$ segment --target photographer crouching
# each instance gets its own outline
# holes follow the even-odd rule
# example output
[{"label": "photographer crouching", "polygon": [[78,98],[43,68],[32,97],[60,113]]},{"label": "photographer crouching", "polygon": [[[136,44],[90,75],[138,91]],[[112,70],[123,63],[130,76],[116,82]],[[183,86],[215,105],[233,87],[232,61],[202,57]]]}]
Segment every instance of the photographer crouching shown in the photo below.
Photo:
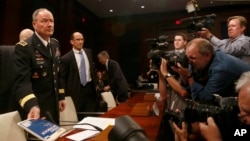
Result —
[{"label": "photographer crouching", "polygon": [[[167,83],[175,92],[183,97],[189,97],[193,100],[200,103],[218,106],[214,94],[217,94],[222,97],[236,97],[237,95],[234,86],[235,81],[239,78],[242,73],[250,70],[250,66],[247,65],[243,62],[237,58],[219,51],[214,51],[213,47],[209,41],[205,39],[197,38],[192,40],[187,44],[186,51],[186,55],[189,61],[189,68],[186,68],[181,65],[181,63],[177,63],[176,66],[171,66],[171,70],[179,74],[181,81],[183,85],[177,80],[169,73],[168,64],[168,60],[162,59],[160,68],[159,81],[159,88],[161,99],[168,99],[169,95],[166,85]],[[222,136],[223,140],[227,140],[235,134],[229,131],[231,129],[224,129]],[[236,115],[232,115],[232,117],[228,116],[227,117],[228,122],[238,122],[234,120]],[[223,121],[216,121],[216,125],[217,124]],[[182,124],[181,128],[187,127]],[[198,121],[196,122],[207,122],[205,121]],[[195,117],[200,115],[192,115]],[[208,114],[207,117],[212,116]],[[236,130],[233,126],[232,129]],[[175,126],[179,128],[181,127]]]}]

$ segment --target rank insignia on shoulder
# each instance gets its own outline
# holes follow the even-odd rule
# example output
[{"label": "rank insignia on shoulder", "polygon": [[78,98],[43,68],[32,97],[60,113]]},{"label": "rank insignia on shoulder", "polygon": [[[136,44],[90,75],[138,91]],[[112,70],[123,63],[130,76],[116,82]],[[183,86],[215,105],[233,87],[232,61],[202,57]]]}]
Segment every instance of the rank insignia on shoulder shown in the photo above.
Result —
[{"label": "rank insignia on shoulder", "polygon": [[19,41],[21,42],[16,43],[24,47],[25,47],[28,43],[24,41]]},{"label": "rank insignia on shoulder", "polygon": [[57,42],[60,42],[56,39],[54,38],[50,38],[53,40]]}]

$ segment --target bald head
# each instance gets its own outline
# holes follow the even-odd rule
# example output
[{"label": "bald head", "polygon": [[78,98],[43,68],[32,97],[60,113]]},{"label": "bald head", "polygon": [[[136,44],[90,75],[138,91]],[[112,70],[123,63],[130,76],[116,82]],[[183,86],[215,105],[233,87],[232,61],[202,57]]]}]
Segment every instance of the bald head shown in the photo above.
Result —
[{"label": "bald head", "polygon": [[19,37],[19,41],[22,41],[32,36],[34,32],[30,29],[24,29],[20,32]]}]

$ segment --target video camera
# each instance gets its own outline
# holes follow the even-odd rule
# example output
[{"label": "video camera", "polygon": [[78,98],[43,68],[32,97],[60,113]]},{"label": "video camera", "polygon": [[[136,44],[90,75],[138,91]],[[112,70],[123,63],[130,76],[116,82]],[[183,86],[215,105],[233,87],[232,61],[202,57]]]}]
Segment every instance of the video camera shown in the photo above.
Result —
[{"label": "video camera", "polygon": [[185,99],[179,101],[184,103],[184,107],[183,109],[178,111],[178,112],[168,109],[164,117],[164,119],[170,120],[174,121],[181,129],[181,123],[184,122],[190,123],[199,122],[205,122],[207,121],[207,117],[213,117],[221,132],[223,133],[227,133],[231,131],[231,129],[235,130],[235,127],[240,124],[239,123],[238,116],[239,110],[237,101],[237,97],[223,97],[216,95],[215,94],[215,98],[214,102],[210,103],[200,103],[196,101],[188,99],[183,100]]},{"label": "video camera", "polygon": [[159,69],[161,64],[161,58],[168,60],[168,70],[170,70],[170,73],[175,73],[171,70],[171,66],[177,66],[177,63],[180,63],[182,66],[187,67],[188,65],[188,59],[184,53],[184,55],[180,55],[173,53],[175,52],[169,51],[168,50],[169,45],[167,41],[166,42],[167,36],[159,36],[159,38],[155,39],[146,39],[145,41],[150,43],[150,50],[147,55],[148,59],[151,59],[152,61],[152,66],[157,69]]},{"label": "video camera", "polygon": [[186,28],[188,33],[192,33],[194,32],[201,31],[203,27],[204,28],[211,29],[216,25],[214,23],[216,18],[216,14],[212,14],[208,15],[202,16],[197,16],[186,18],[180,20],[182,24],[183,23],[189,23]]},{"label": "video camera", "polygon": [[161,35],[157,38],[153,38],[145,39],[145,42],[148,42],[150,44],[150,48],[153,50],[158,50],[156,49],[163,50],[167,50],[167,49],[169,45],[167,41],[167,39],[168,37],[164,35]]},{"label": "video camera", "polygon": [[194,13],[194,17],[190,17],[182,19],[180,21],[181,24],[187,24],[187,26],[186,28],[188,33],[193,33],[199,31],[201,31],[203,27],[204,28],[210,29],[212,28],[216,25],[214,25],[215,18],[216,20],[216,16],[217,15],[213,14],[202,16],[197,16],[197,13],[200,9],[197,1],[195,0],[189,0],[191,1],[187,2],[186,9],[188,13]]}]

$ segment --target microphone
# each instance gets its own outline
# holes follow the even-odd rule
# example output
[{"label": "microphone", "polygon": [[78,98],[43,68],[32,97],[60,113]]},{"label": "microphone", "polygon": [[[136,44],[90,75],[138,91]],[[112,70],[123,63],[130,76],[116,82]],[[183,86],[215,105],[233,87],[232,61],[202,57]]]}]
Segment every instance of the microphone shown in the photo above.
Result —
[{"label": "microphone", "polygon": [[217,15],[213,13],[213,14],[202,16],[198,16],[185,18],[180,20],[181,23],[187,22],[191,22],[197,20],[206,18],[215,19]]},{"label": "microphone", "polygon": [[[59,126],[68,126],[81,125],[87,125],[91,126],[97,130],[101,132],[102,131],[104,130],[99,127],[88,123],[80,123],[78,124],[63,124]],[[48,111],[45,112],[47,118],[54,123],[57,124],[53,119],[53,118],[50,112]]]},{"label": "microphone", "polygon": [[78,124],[63,124],[59,126],[68,126],[81,125],[88,125],[92,127],[101,132],[102,131],[104,130],[99,127],[92,124],[86,123],[80,123]]},{"label": "microphone", "polygon": [[55,124],[57,124],[54,120],[50,112],[48,111],[46,111],[45,114],[46,114],[46,118],[48,118],[48,120],[49,120]]},{"label": "microphone", "polygon": [[180,21],[181,23],[193,21],[197,18],[195,17],[189,17],[187,18],[181,19]]}]

